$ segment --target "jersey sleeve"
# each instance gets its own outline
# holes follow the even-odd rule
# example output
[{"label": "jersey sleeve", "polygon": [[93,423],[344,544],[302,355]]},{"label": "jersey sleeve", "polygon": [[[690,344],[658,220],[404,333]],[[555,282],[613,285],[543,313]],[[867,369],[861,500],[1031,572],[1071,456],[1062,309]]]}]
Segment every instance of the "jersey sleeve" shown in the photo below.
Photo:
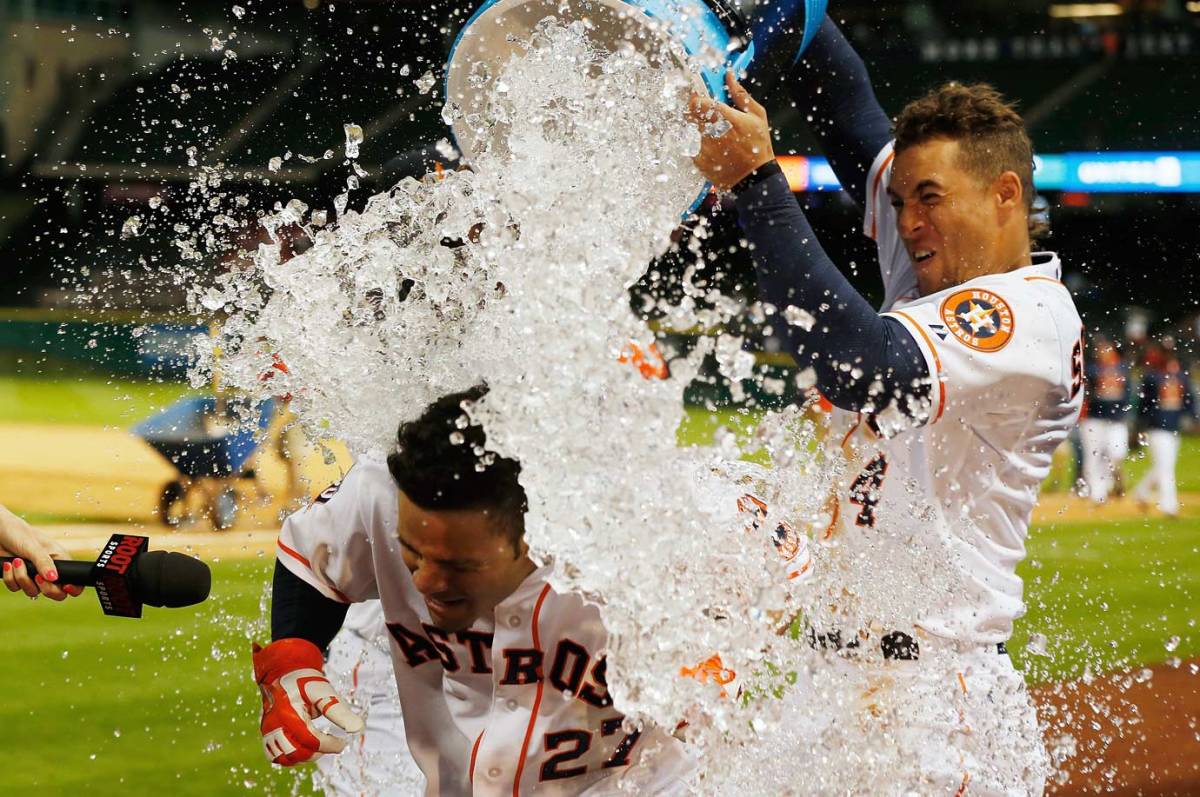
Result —
[{"label": "jersey sleeve", "polygon": [[372,524],[379,521],[389,498],[386,483],[377,485],[378,475],[371,466],[359,463],[352,467],[343,480],[327,488],[308,506],[285,519],[279,538],[277,555],[280,562],[291,572],[332,600],[349,603],[378,598],[372,551]]},{"label": "jersey sleeve", "polygon": [[880,309],[889,310],[898,300],[914,298],[917,294],[917,280],[915,271],[898,233],[896,210],[892,207],[887,191],[891,176],[894,157],[894,142],[889,142],[878,154],[868,174],[863,233],[876,243],[884,290],[884,299]]},{"label": "jersey sleeve", "polygon": [[1082,374],[1075,374],[1074,348],[1079,345],[1080,326],[1068,293],[1061,284],[1042,278],[1003,277],[995,282],[985,282],[947,292],[937,300],[911,305],[885,314],[898,320],[913,334],[926,358],[934,381],[928,411],[917,417],[919,423],[937,423],[949,412],[955,416],[985,422],[1017,409],[1037,406],[1051,394],[1064,403],[1082,402]]}]

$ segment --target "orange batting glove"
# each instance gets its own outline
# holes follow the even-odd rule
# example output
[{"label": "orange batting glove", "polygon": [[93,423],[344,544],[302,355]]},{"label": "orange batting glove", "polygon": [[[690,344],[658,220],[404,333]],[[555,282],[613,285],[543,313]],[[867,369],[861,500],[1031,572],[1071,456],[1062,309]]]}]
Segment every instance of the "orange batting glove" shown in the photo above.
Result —
[{"label": "orange batting glove", "polygon": [[264,648],[253,644],[253,657],[255,678],[263,697],[263,712],[260,728],[267,757],[275,764],[290,766],[314,760],[327,753],[340,753],[347,740],[318,731],[312,722],[316,717],[323,716],[347,732],[356,733],[363,729],[364,721],[351,711],[336,694],[323,672],[324,659],[317,646],[305,639],[287,638],[273,642]]}]

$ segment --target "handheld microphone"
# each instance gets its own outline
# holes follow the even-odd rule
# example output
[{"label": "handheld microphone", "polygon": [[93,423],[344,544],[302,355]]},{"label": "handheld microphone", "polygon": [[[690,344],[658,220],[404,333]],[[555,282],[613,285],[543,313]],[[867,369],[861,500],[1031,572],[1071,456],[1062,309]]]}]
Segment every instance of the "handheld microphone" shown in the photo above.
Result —
[{"label": "handheld microphone", "polygon": [[[110,539],[95,562],[63,560],[55,560],[58,577],[56,585],[94,586],[105,615],[141,618],[143,604],[158,607],[182,607],[197,604],[207,599],[211,586],[211,571],[205,563],[179,552],[147,551],[149,538],[135,535],[115,534]],[[31,577],[38,573],[27,559],[25,563]],[[0,557],[0,563],[13,561],[14,557]]]}]

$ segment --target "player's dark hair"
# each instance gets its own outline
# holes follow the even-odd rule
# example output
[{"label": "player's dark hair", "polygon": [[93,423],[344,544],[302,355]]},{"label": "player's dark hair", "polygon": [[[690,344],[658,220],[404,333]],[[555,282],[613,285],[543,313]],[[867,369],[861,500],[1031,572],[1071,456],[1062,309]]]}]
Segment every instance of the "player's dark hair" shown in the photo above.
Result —
[{"label": "player's dark hair", "polygon": [[488,386],[481,384],[464,391],[446,395],[429,405],[417,420],[400,424],[396,450],[387,457],[388,468],[399,488],[411,502],[426,510],[473,510],[484,509],[495,512],[497,522],[513,544],[515,553],[520,549],[528,500],[518,478],[522,467],[517,461],[487,451],[486,434],[481,426],[468,423],[465,408],[487,394]]},{"label": "player's dark hair", "polygon": [[[962,167],[982,180],[990,182],[1006,171],[1013,171],[1020,179],[1027,211],[1031,213],[1035,196],[1033,177],[1033,147],[1022,118],[1013,106],[991,85],[982,83],[967,85],[951,81],[910,103],[897,116],[895,127],[895,149],[897,153],[934,139],[947,139],[959,142]],[[1042,231],[1031,223],[1031,234],[1035,236]]]}]

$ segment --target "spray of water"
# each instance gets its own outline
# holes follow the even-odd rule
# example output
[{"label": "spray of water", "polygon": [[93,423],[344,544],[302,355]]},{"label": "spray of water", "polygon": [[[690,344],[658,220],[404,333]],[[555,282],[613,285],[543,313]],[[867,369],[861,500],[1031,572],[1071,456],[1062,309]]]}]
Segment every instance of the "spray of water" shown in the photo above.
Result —
[{"label": "spray of water", "polygon": [[[471,169],[420,181],[411,178],[369,200],[363,213],[341,212],[335,228],[318,225],[298,201],[262,221],[271,237],[249,264],[193,297],[196,309],[221,310],[228,316],[218,336],[204,343],[194,379],[203,384],[219,368],[223,382],[255,396],[289,391],[301,422],[312,437],[340,437],[358,455],[386,452],[399,422],[414,418],[432,399],[486,379],[492,390],[463,417],[486,428],[491,449],[523,462],[522,480],[530,500],[526,535],[535,559],[552,563],[555,588],[580,592],[599,607],[610,636],[608,676],[616,705],[632,719],[684,730],[703,761],[699,787],[706,793],[752,793],[768,782],[809,794],[894,767],[896,747],[886,738],[856,753],[865,732],[830,722],[843,709],[845,672],[818,666],[819,654],[795,633],[800,613],[820,620],[831,596],[858,589],[865,604],[911,619],[915,610],[872,570],[857,571],[835,546],[818,552],[816,581],[792,581],[769,532],[784,522],[802,538],[829,523],[825,498],[842,476],[840,456],[822,457],[813,426],[796,410],[773,415],[741,448],[730,433],[713,449],[680,449],[675,434],[683,415],[682,391],[710,352],[736,386],[753,365],[734,336],[703,340],[688,357],[671,362],[671,379],[648,379],[617,360],[631,343],[647,348],[654,334],[629,308],[628,288],[661,252],[702,182],[692,163],[700,132],[683,117],[692,78],[630,48],[607,52],[589,40],[585,23],[546,18],[509,62],[471,77],[487,95],[486,113],[463,124],[502,119],[509,129],[503,147],[476,152]],[[716,324],[745,309],[727,298],[704,296],[710,309],[697,310],[698,290],[689,287],[684,302],[667,313],[674,323]],[[276,233],[284,225],[301,225],[313,241],[309,251],[283,263]],[[939,554],[892,539],[892,554],[911,552],[895,568],[917,571]],[[741,495],[759,495],[769,507],[757,526]],[[275,356],[287,363],[288,372],[263,383]],[[738,460],[753,449],[772,466],[763,469]],[[906,688],[936,690],[943,685],[916,681]],[[454,123],[461,112],[451,102],[443,114]],[[835,621],[853,628],[863,618],[842,616]]]}]

